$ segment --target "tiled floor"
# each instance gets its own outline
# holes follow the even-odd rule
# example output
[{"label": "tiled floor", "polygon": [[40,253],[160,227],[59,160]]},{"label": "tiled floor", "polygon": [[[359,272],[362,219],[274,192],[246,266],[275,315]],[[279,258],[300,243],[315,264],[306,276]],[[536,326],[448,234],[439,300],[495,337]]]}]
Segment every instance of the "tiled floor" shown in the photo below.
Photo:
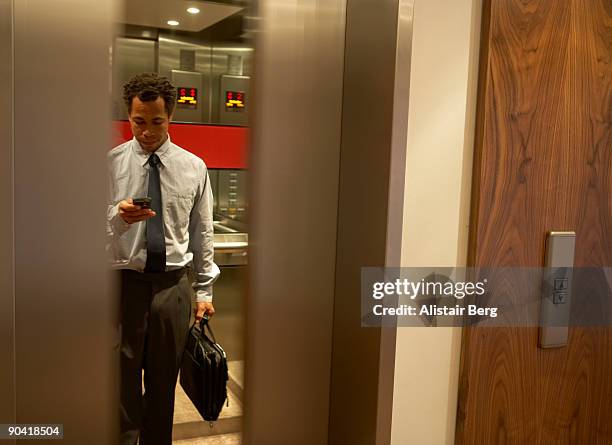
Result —
[{"label": "tiled floor", "polygon": [[232,434],[227,434],[221,435],[205,438],[199,438],[174,441],[172,445],[241,445],[241,440],[240,433],[236,433]]},{"label": "tiled floor", "polygon": [[244,361],[228,361],[228,367],[230,378],[234,380],[241,388],[244,387]]}]

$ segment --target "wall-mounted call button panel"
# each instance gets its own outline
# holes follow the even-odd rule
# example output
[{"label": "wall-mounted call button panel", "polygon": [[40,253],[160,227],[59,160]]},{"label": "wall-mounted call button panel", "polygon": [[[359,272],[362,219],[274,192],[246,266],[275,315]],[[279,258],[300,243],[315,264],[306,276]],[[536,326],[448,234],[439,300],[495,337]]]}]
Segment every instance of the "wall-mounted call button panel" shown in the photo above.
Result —
[{"label": "wall-mounted call button panel", "polygon": [[568,328],[570,317],[572,271],[574,263],[575,239],[575,232],[553,232],[548,233],[546,244],[546,261],[542,286],[542,291],[540,319],[539,345],[543,348],[551,348],[567,346]]}]

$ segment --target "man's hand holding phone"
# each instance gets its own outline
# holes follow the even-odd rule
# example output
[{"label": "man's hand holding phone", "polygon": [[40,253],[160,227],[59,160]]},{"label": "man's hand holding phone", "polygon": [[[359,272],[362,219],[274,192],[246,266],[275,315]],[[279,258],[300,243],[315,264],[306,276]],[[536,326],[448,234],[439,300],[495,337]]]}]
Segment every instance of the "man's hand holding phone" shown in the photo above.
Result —
[{"label": "man's hand holding phone", "polygon": [[153,210],[149,208],[150,203],[150,199],[146,198],[138,198],[134,200],[130,198],[119,203],[119,214],[126,223],[131,224],[136,222],[143,221],[156,215],[156,214]]}]

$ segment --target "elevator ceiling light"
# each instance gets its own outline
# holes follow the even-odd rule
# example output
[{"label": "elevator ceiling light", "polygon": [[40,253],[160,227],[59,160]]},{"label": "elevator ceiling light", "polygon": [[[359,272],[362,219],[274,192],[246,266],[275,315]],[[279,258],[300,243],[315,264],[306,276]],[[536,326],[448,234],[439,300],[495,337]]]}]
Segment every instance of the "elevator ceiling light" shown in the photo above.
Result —
[{"label": "elevator ceiling light", "polygon": [[168,20],[167,23],[168,25],[173,26],[178,26],[180,23],[178,21],[174,20]]},{"label": "elevator ceiling light", "polygon": [[191,14],[197,14],[201,11],[197,8],[195,7],[191,7],[187,9],[187,12]]}]

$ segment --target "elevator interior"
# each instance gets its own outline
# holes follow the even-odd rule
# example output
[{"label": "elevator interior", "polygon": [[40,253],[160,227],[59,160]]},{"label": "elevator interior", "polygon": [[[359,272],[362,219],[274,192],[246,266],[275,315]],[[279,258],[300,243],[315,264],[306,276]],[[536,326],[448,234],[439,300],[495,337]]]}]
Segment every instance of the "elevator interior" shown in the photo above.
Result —
[{"label": "elevator interior", "polygon": [[[177,89],[177,103],[169,132],[173,141],[189,151],[197,145],[201,150],[193,152],[207,163],[214,199],[214,239],[215,261],[222,271],[213,288],[215,315],[211,323],[218,341],[226,351],[230,365],[230,407],[224,410],[218,425],[211,429],[198,416],[179,388],[175,413],[175,440],[222,433],[236,433],[240,430],[242,382],[244,351],[244,320],[243,307],[248,240],[247,221],[248,210],[246,165],[235,158],[246,159],[246,146],[225,138],[233,132],[245,132],[248,125],[251,96],[250,88],[253,58],[253,49],[249,41],[247,6],[244,2],[214,2],[192,1],[144,2],[140,0],[127,0],[122,23],[117,25],[112,50],[112,117],[116,128],[123,126],[125,140],[127,115],[122,98],[122,85],[134,75],[144,72],[156,72],[168,78]],[[217,145],[216,157],[209,157],[207,136],[203,135],[204,129]],[[200,10],[196,14],[186,12],[188,8]],[[115,141],[121,141],[116,129]]]},{"label": "elevator interior", "polygon": [[[136,11],[126,15],[126,19],[133,21],[120,25],[112,50],[112,71],[113,75],[112,112],[114,121],[125,121],[127,116],[122,97],[122,85],[134,75],[144,72],[156,72],[168,78],[178,89],[178,99],[172,122],[193,125],[247,127],[249,119],[250,99],[250,81],[252,69],[253,50],[248,41],[248,33],[244,31],[245,23],[245,8],[228,7],[228,13],[234,13],[207,28],[196,32],[142,26]],[[232,165],[230,160],[217,167],[207,162],[215,198],[215,212],[230,220],[245,222],[247,213],[246,190],[246,169]],[[208,2],[195,2],[203,9],[208,6]]]}]

